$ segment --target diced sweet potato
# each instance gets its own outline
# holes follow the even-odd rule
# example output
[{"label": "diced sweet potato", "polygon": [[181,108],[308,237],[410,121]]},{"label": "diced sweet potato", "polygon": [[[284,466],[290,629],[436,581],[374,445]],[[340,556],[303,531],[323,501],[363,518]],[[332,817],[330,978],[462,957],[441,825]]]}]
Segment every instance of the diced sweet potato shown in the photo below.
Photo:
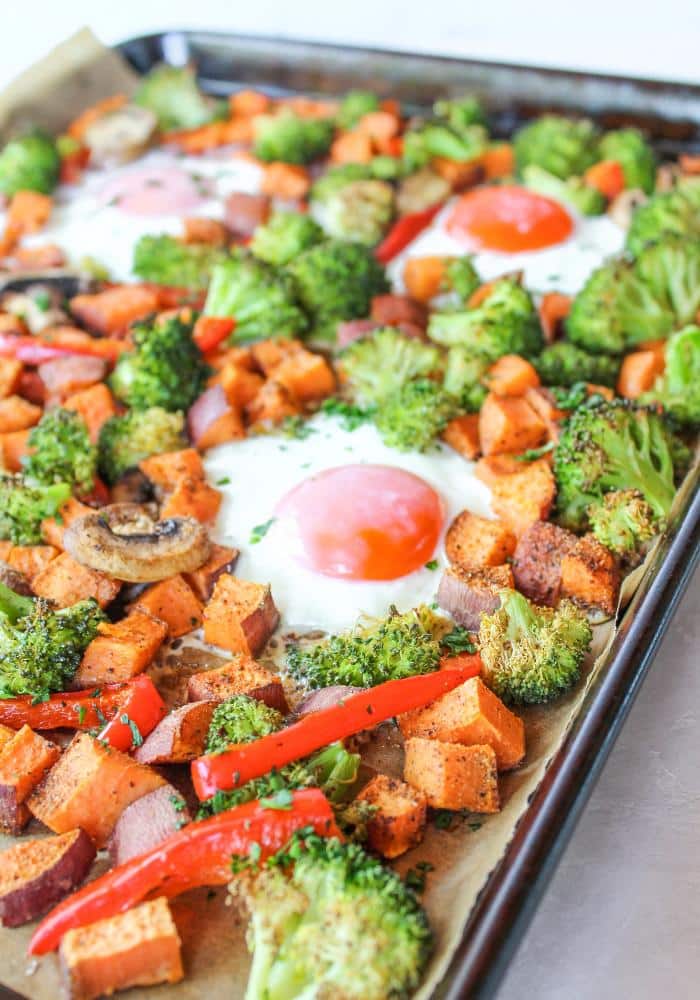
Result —
[{"label": "diced sweet potato", "polygon": [[255,698],[284,713],[288,710],[283,687],[279,676],[253,660],[245,657],[239,657],[221,667],[197,673],[190,677],[187,688],[189,701],[223,701],[241,693]]},{"label": "diced sweet potato", "polygon": [[202,480],[206,478],[201,456],[193,447],[181,450],[152,456],[139,463],[139,468],[153,484],[163,490],[173,490],[182,479]]},{"label": "diced sweet potato", "polygon": [[183,220],[183,243],[188,244],[205,244],[220,247],[226,246],[230,239],[230,235],[225,225],[217,220],[199,217],[188,217]]},{"label": "diced sweet potato", "polygon": [[0,360],[0,398],[4,399],[14,394],[17,390],[24,367],[22,363],[16,359],[3,356]]},{"label": "diced sweet potato", "polygon": [[371,137],[356,131],[348,131],[338,135],[332,144],[330,151],[330,158],[334,164],[361,163],[369,163],[373,155],[373,149]]},{"label": "diced sweet potato", "polygon": [[112,866],[118,866],[135,857],[153,849],[191,820],[191,816],[182,795],[171,785],[164,785],[131,803],[120,816],[109,839],[107,848]]},{"label": "diced sweet potato", "polygon": [[545,440],[547,433],[547,426],[524,399],[496,395],[490,392],[482,405],[479,415],[479,432],[481,451],[486,456],[503,453],[518,453],[538,446]]},{"label": "diced sweet potato", "polygon": [[265,165],[261,186],[262,191],[267,195],[285,200],[303,199],[309,190],[311,183],[309,172],[303,167],[282,162],[272,162]]},{"label": "diced sweet potato", "polygon": [[134,754],[136,760],[144,764],[183,763],[193,760],[204,752],[209,727],[216,704],[214,701],[194,701],[170,712],[153,730]]},{"label": "diced sweet potato", "polygon": [[216,582],[211,599],[204,609],[204,637],[207,642],[233,652],[254,657],[262,650],[279,622],[279,614],[273,600],[269,586],[255,583],[223,573]]},{"label": "diced sweet potato", "polygon": [[474,460],[479,457],[481,452],[479,436],[479,414],[466,414],[450,420],[442,434],[443,440],[468,460]]},{"label": "diced sweet potato", "polygon": [[13,395],[0,399],[0,433],[7,433],[24,430],[37,424],[42,414],[42,409],[17,395]]},{"label": "diced sweet potato", "polygon": [[450,614],[458,624],[473,631],[478,630],[482,613],[490,614],[500,606],[498,594],[502,588],[513,588],[513,575],[509,565],[471,569],[457,565],[448,567],[444,572],[438,590],[437,599],[439,606]]},{"label": "diced sweet potato", "polygon": [[139,610],[158,619],[165,624],[171,638],[177,638],[190,632],[202,625],[202,605],[192,589],[182,576],[178,574],[148,587],[137,599],[132,606],[134,610]]},{"label": "diced sweet potato", "polygon": [[52,545],[35,545],[31,546],[12,546],[5,559],[9,565],[27,578],[31,584],[37,574],[59,555],[59,550]]},{"label": "diced sweet potato", "polygon": [[285,360],[304,349],[301,342],[295,339],[281,338],[269,338],[253,343],[250,347],[250,353],[256,370],[262,372],[265,376],[270,377],[278,366]]},{"label": "diced sweet potato", "polygon": [[246,434],[240,410],[236,407],[231,407],[210,423],[197,439],[197,447],[201,452],[228,442],[245,438]]},{"label": "diced sweet potato", "polygon": [[395,326],[405,323],[412,324],[424,330],[427,324],[428,313],[426,306],[407,295],[400,295],[391,293],[374,296],[371,303],[370,318],[382,326]]},{"label": "diced sweet potato", "polygon": [[86,516],[94,512],[92,508],[71,497],[59,509],[59,518],[48,518],[41,522],[41,530],[42,536],[48,545],[60,550],[64,549],[63,542],[63,537],[66,529],[70,523],[80,517]]},{"label": "diced sweet potato", "polygon": [[222,498],[220,492],[203,480],[186,478],[179,481],[165,499],[160,512],[162,520],[172,517],[192,517],[205,524],[211,523],[216,519],[221,503]]},{"label": "diced sweet potato", "polygon": [[184,976],[181,959],[181,942],[166,899],[160,898],[143,903],[125,912],[67,932],[61,941],[59,955],[66,994],[69,1000],[93,1000],[106,994],[133,987],[179,982]]},{"label": "diced sweet potato", "polygon": [[152,769],[136,762],[129,756],[105,745],[88,733],[84,732],[76,735],[65,752],[28,799],[27,803],[32,813],[50,829],[58,834],[80,827],[87,832],[99,847],[104,845],[119,816],[130,803],[165,783],[164,779]]},{"label": "diced sweet potato", "polygon": [[559,292],[548,292],[542,296],[539,308],[540,320],[545,340],[548,344],[554,342],[562,332],[563,324],[571,309],[572,297]]},{"label": "diced sweet potato", "polygon": [[508,709],[498,697],[477,677],[473,677],[427,706],[402,714],[398,720],[404,739],[418,737],[465,745],[488,744],[496,753],[498,770],[509,770],[519,765],[525,756],[525,733],[523,721]]},{"label": "diced sweet potato", "polygon": [[654,350],[641,350],[629,353],[624,358],[620,370],[617,386],[618,394],[629,399],[636,399],[652,388],[657,377],[663,373],[665,366],[665,357]]},{"label": "diced sweet potato", "polygon": [[514,552],[517,540],[508,527],[500,522],[477,516],[466,510],[458,514],[448,530],[445,541],[445,550],[448,558],[451,562],[470,568],[477,568],[487,566],[499,566],[505,563]]},{"label": "diced sweet potato", "polygon": [[0,753],[6,745],[13,739],[17,731],[5,725],[0,724]]},{"label": "diced sweet potato", "polygon": [[617,606],[620,584],[620,573],[613,555],[592,535],[588,534],[578,539],[567,554],[563,558],[561,564],[561,594],[586,607],[597,608],[608,614],[614,614]]},{"label": "diced sweet potato", "polygon": [[299,403],[289,390],[289,389],[272,379],[268,379],[263,385],[254,398],[245,408],[245,415],[248,422],[253,425],[277,424],[289,417],[297,415],[301,409]]},{"label": "diced sweet potato", "polygon": [[500,809],[496,753],[492,747],[486,744],[467,746],[435,740],[413,737],[406,741],[405,748],[404,779],[424,794],[430,807],[457,810],[463,809],[481,813],[496,813]]},{"label": "diced sweet potato", "polygon": [[0,922],[3,926],[16,927],[35,919],[50,909],[81,882],[88,872],[96,853],[93,842],[84,831],[76,829],[59,836],[23,840],[0,854]]},{"label": "diced sweet potato", "polygon": [[503,456],[507,460],[503,463],[504,473],[500,474],[482,463],[483,459],[477,464],[476,473],[477,477],[487,482],[492,494],[491,505],[494,513],[504,521],[519,538],[533,522],[546,519],[550,512],[554,501],[556,489],[554,478],[550,464],[543,458],[530,462],[517,462]]},{"label": "diced sweet potato", "polygon": [[71,686],[78,689],[125,681],[142,672],[151,663],[167,634],[167,624],[136,608],[124,618],[115,623],[102,623],[99,627],[99,635],[88,645]]},{"label": "diced sweet potato", "polygon": [[556,404],[554,396],[550,389],[541,386],[527,389],[524,396],[525,400],[547,425],[550,438],[552,438],[556,424],[566,416],[568,412],[559,408]]},{"label": "diced sweet potato", "polygon": [[185,579],[201,602],[209,601],[216,582],[222,574],[232,574],[239,556],[239,551],[233,548],[212,544],[211,552],[208,560],[198,569],[190,573],[184,574]]},{"label": "diced sweet potato", "polygon": [[412,257],[407,259],[404,266],[403,279],[407,292],[413,299],[422,303],[427,303],[442,290],[445,277],[446,266],[449,258],[437,256],[428,256],[424,257]]},{"label": "diced sweet potato", "polygon": [[97,383],[67,397],[63,403],[64,408],[77,412],[83,419],[87,426],[91,441],[96,442],[101,428],[106,421],[116,414],[116,405],[113,397],[106,383]]},{"label": "diced sweet potato", "polygon": [[397,857],[419,844],[422,839],[426,821],[427,803],[423,794],[401,780],[379,773],[369,782],[358,796],[358,800],[368,803],[376,809],[367,823],[367,836],[370,847],[383,856],[390,859]]},{"label": "diced sweet potato", "polygon": [[218,379],[223,388],[230,406],[241,409],[253,400],[262,387],[264,380],[260,375],[235,363],[231,363],[224,366],[219,373]]},{"label": "diced sweet potato", "polygon": [[30,429],[27,429],[0,434],[0,460],[7,471],[12,472],[19,472],[23,469],[22,460],[28,453],[28,440],[30,433]]},{"label": "diced sweet potato", "polygon": [[46,771],[53,765],[60,755],[60,749],[25,725],[5,744],[0,752],[0,830],[12,834],[18,834],[29,818],[28,811],[24,803],[34,788],[42,779]]},{"label": "diced sweet potato", "polygon": [[504,355],[490,366],[485,377],[485,381],[489,389],[498,396],[514,397],[523,396],[528,389],[540,386],[540,380],[536,370],[532,364],[524,358],[516,354]]},{"label": "diced sweet potato", "polygon": [[305,350],[301,350],[283,360],[275,369],[274,379],[291,393],[292,397],[304,403],[320,400],[332,394],[336,388],[335,376],[329,364],[323,356]]},{"label": "diced sweet potato", "polygon": [[535,521],[524,533],[519,540],[516,548],[512,565],[515,585],[518,590],[535,603],[555,607],[560,595],[561,579],[561,566],[563,558],[575,546],[577,539],[574,534],[552,523],[544,521]]},{"label": "diced sweet potato", "polygon": [[103,609],[117,596],[122,584],[105,574],[82,565],[76,561],[67,553],[63,552],[49,563],[33,580],[32,587],[37,595],[55,601],[59,607],[68,607],[83,599],[94,598]]},{"label": "diced sweet potato", "polygon": [[159,306],[159,297],[153,289],[137,285],[122,285],[93,294],[85,294],[76,296],[70,300],[70,312],[86,327],[102,334],[116,334],[124,332],[132,323],[157,311]]}]

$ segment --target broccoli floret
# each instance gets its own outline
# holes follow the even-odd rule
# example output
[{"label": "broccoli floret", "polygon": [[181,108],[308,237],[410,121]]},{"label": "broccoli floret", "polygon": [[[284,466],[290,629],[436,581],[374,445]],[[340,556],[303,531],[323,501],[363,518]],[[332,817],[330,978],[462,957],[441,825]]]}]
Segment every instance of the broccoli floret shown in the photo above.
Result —
[{"label": "broccoli floret", "polygon": [[385,444],[402,451],[424,452],[430,448],[459,408],[455,400],[440,384],[428,379],[418,379],[407,383],[379,407],[374,415],[374,422]]},{"label": "broccoli floret", "polygon": [[559,341],[546,347],[533,362],[543,383],[548,386],[571,387],[581,382],[585,382],[612,387],[616,387],[620,366],[620,359],[602,354],[592,354],[567,341]]},{"label": "broccoli floret", "polygon": [[369,164],[370,171],[372,177],[382,180],[395,181],[403,177],[405,172],[405,166],[402,159],[398,157],[385,154],[381,154],[373,157]]},{"label": "broccoli floret", "polygon": [[627,234],[626,249],[634,256],[638,255],[646,245],[674,236],[696,239],[700,238],[700,181],[696,180],[695,184],[687,184],[667,192],[657,193],[635,211]]},{"label": "broccoli floret", "polygon": [[322,240],[323,232],[319,225],[308,215],[295,212],[278,211],[273,214],[267,222],[257,227],[250,245],[251,252],[258,258],[273,266],[283,266],[292,260],[299,254]]},{"label": "broccoli floret", "polygon": [[203,289],[208,285],[214,267],[226,259],[227,253],[221,248],[203,244],[185,244],[176,238],[165,235],[143,235],[135,244],[132,271],[146,281],[164,285],[177,286],[190,289]]},{"label": "broccoli floret", "polygon": [[71,495],[71,486],[66,483],[59,483],[47,486],[29,483],[24,477],[18,475],[0,474],[0,538],[11,541],[17,545],[33,545],[42,543],[41,520],[55,516],[61,506]]},{"label": "broccoli floret", "polygon": [[433,105],[433,112],[437,118],[444,119],[453,128],[459,132],[473,125],[486,125],[486,115],[485,110],[479,99],[472,95],[465,95],[457,98],[446,98],[437,100]]},{"label": "broccoli floret", "polygon": [[54,610],[51,603],[41,598],[36,599],[21,597],[4,585],[0,583],[0,699],[30,694],[35,700],[45,700],[52,692],[64,690],[77,670],[85,649],[98,633],[98,626],[105,618],[94,599],[85,600],[67,608]]},{"label": "broccoli floret", "polygon": [[597,159],[598,132],[594,124],[586,119],[575,120],[556,115],[545,115],[519,129],[514,136],[514,151],[518,173],[522,174],[526,167],[534,165],[563,180],[583,174]]},{"label": "broccoli floret", "polygon": [[373,297],[389,290],[385,271],[370,249],[359,244],[337,240],[327,240],[307,250],[288,265],[287,272],[293,277],[299,300],[311,319],[313,336],[318,339],[335,340],[338,322],[368,316]]},{"label": "broccoli floret", "polygon": [[394,327],[379,328],[368,336],[354,342],[342,353],[342,367],[354,399],[364,408],[379,405],[398,391],[408,382],[416,378],[435,374],[439,371],[441,363],[439,350],[434,346],[406,336]]},{"label": "broccoli floret", "polygon": [[486,299],[475,308],[432,313],[428,326],[428,334],[431,339],[446,346],[463,346],[475,355],[493,362],[505,354],[515,353],[530,356],[537,354],[543,347],[543,338],[538,315],[530,294],[515,281],[510,279],[502,279],[497,282]]},{"label": "broccoli floret", "polygon": [[266,161],[280,161],[293,164],[304,165],[325,155],[328,151],[333,140],[334,126],[332,120],[315,118],[303,118],[288,110],[284,110],[274,115],[258,115],[254,121],[254,138],[253,153],[260,159]]},{"label": "broccoli floret", "polygon": [[351,90],[346,94],[341,103],[336,118],[339,127],[343,129],[352,129],[364,115],[379,109],[380,103],[376,94],[365,90]]},{"label": "broccoli floret", "polygon": [[139,462],[153,455],[179,450],[186,446],[184,431],[184,415],[181,411],[171,413],[160,407],[151,407],[144,410],[131,410],[124,414],[111,417],[101,427],[98,443],[98,470],[104,481],[112,486],[126,470],[137,466]]},{"label": "broccoli floret", "polygon": [[135,351],[121,355],[108,381],[116,397],[131,407],[143,410],[153,407],[161,407],[169,412],[186,411],[204,389],[209,370],[192,338],[192,326],[183,322],[178,318],[172,318],[152,326],[140,325],[133,328],[132,333]]},{"label": "broccoli floret", "polygon": [[664,522],[658,518],[639,490],[633,489],[609,492],[600,500],[590,506],[587,511],[591,531],[598,541],[615,554],[619,556],[628,558],[637,554],[642,547],[662,530]]},{"label": "broccoli floret", "polygon": [[276,731],[283,725],[283,714],[261,701],[246,695],[237,695],[217,705],[212,717],[207,735],[206,752],[214,754],[222,752],[232,745],[247,743]]},{"label": "broccoli floret", "polygon": [[652,194],[655,186],[656,158],[652,148],[637,128],[625,128],[606,132],[601,138],[598,149],[600,159],[617,161],[622,166],[626,188],[640,189],[647,194]]},{"label": "broccoli floret", "polygon": [[155,67],[143,78],[133,98],[134,103],[150,110],[156,117],[161,130],[185,129],[198,127],[211,121],[216,117],[217,107],[205,97],[199,89],[194,71],[187,67],[176,67],[163,64]]},{"label": "broccoli floret", "polygon": [[470,351],[463,347],[457,346],[449,349],[447,353],[443,384],[444,389],[458,401],[459,408],[468,413],[478,412],[487,394],[487,390],[482,380],[490,364],[482,358],[472,355]]},{"label": "broccoli floret", "polygon": [[453,291],[462,302],[466,302],[481,283],[480,278],[473,263],[473,259],[469,254],[464,256],[449,258],[446,263],[444,279],[445,291]]},{"label": "broccoli floret", "polygon": [[24,460],[24,470],[28,479],[38,484],[47,486],[51,484],[67,484],[80,495],[85,495],[93,488],[97,461],[97,449],[90,439],[85,421],[77,412],[56,408],[45,412],[38,424],[31,432],[28,439],[29,455]]},{"label": "broccoli floret", "polygon": [[388,182],[375,179],[363,179],[350,182],[311,202],[311,208],[313,215],[328,236],[360,243],[369,246],[374,246],[381,240],[394,213],[394,190]]},{"label": "broccoli floret", "polygon": [[691,322],[700,304],[700,240],[684,240],[669,238],[663,242],[645,247],[634,262],[623,259],[610,262],[595,270],[575,298],[566,321],[567,334],[571,341],[588,351],[620,354],[642,342],[667,336],[672,330]]},{"label": "broccoli floret", "polygon": [[482,614],[479,632],[479,649],[483,665],[483,679],[501,699],[512,705],[541,704],[554,700],[572,687],[579,677],[581,665],[592,638],[592,630],[584,615],[568,600],[561,601],[557,609],[535,607],[518,591],[506,589],[500,593],[501,606],[493,614]]},{"label": "broccoli floret", "polygon": [[329,167],[313,184],[310,190],[309,197],[311,202],[324,202],[348,184],[361,180],[367,180],[372,178],[371,168],[368,164],[348,163]]},{"label": "broccoli floret", "polygon": [[293,644],[288,650],[287,665],[290,674],[299,683],[310,688],[320,688],[335,685],[369,687],[391,680],[431,672],[438,668],[440,656],[440,640],[449,627],[445,621],[423,605],[403,614],[394,613],[380,622],[360,626],[346,633],[334,636],[307,650]]},{"label": "broccoli floret", "polygon": [[700,326],[690,325],[672,335],[665,344],[665,369],[651,390],[643,395],[641,402],[661,404],[665,412],[678,424],[694,427],[700,424]]},{"label": "broccoli floret", "polygon": [[522,180],[527,187],[538,193],[562,202],[571,207],[580,214],[586,216],[592,216],[599,215],[605,211],[606,205],[606,200],[602,193],[595,188],[585,183],[581,177],[572,176],[564,180],[535,164],[530,164],[522,169]]},{"label": "broccoli floret", "polygon": [[460,162],[466,162],[474,159],[484,152],[488,142],[488,133],[482,125],[476,124],[470,125],[458,130],[441,122],[428,122],[406,132],[403,143],[403,159],[408,167],[415,170],[426,165],[434,158],[444,158]]},{"label": "broccoli floret", "polygon": [[219,265],[214,270],[204,309],[204,315],[235,318],[236,324],[234,338],[238,343],[278,336],[294,337],[303,335],[308,327],[308,320],[296,297],[295,286],[286,273],[276,269],[244,250],[238,248],[226,262]]},{"label": "broccoli floret", "polygon": [[576,410],[563,425],[559,440],[554,451],[554,473],[557,485],[557,509],[559,521],[571,530],[584,530],[587,525],[587,511],[590,505],[599,501],[608,491],[638,489],[652,508],[656,517],[662,519],[667,516],[675,495],[673,458],[670,437],[662,418],[655,412],[619,399],[608,401],[599,396],[594,396]]},{"label": "broccoli floret", "polygon": [[53,139],[40,130],[33,130],[7,142],[0,153],[0,192],[9,198],[21,190],[31,190],[46,194],[50,194],[58,182],[60,169],[60,158]]},{"label": "broccoli floret", "polygon": [[426,915],[415,895],[394,872],[355,844],[305,833],[294,838],[285,850],[268,860],[257,874],[235,880],[230,890],[243,896],[250,912],[248,943],[254,957],[245,1000],[289,1000],[293,998],[332,997],[345,1000],[388,1000],[410,996],[419,983],[432,947],[432,935]]}]

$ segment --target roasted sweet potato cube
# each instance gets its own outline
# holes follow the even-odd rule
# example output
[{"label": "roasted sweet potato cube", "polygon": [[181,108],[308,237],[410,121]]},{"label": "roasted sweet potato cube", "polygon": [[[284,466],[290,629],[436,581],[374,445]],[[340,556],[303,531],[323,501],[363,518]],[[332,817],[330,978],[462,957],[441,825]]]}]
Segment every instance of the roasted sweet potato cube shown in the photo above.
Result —
[{"label": "roasted sweet potato cube", "polygon": [[49,545],[32,545],[28,546],[13,546],[7,555],[6,560],[11,567],[26,577],[31,583],[37,574],[42,570],[55,558],[59,555],[59,551],[56,547]]},{"label": "roasted sweet potato cube", "polygon": [[239,556],[239,551],[233,548],[212,544],[211,552],[208,561],[197,570],[183,575],[185,579],[201,602],[206,602],[210,598],[217,580],[223,574],[232,574]]},{"label": "roasted sweet potato cube", "polygon": [[442,434],[442,439],[467,460],[475,460],[481,453],[478,424],[478,414],[467,414],[451,419]]},{"label": "roasted sweet potato cube", "polygon": [[20,396],[14,395],[0,399],[0,433],[19,431],[32,427],[38,423],[42,414],[42,408],[27,401]]},{"label": "roasted sweet potato cube", "polygon": [[0,752],[0,829],[11,834],[19,833],[28,820],[29,814],[24,803],[49,768],[53,765],[60,755],[60,748],[44,738],[25,725],[5,744]]},{"label": "roasted sweet potato cube", "polygon": [[90,437],[93,442],[97,441],[101,428],[106,421],[116,414],[116,405],[113,397],[106,383],[98,383],[73,394],[64,400],[62,405],[67,409],[77,412],[86,423]]},{"label": "roasted sweet potato cube", "polygon": [[33,580],[32,587],[36,595],[53,600],[60,607],[68,607],[83,599],[94,598],[102,608],[106,607],[118,594],[122,584],[105,574],[82,565],[65,552],[50,562]]},{"label": "roasted sweet potato cube", "polygon": [[143,903],[125,912],[67,932],[61,940],[59,955],[66,995],[72,1000],[93,1000],[104,995],[137,986],[149,986],[161,983],[178,983],[184,976],[181,957],[181,942],[166,899],[160,898]]},{"label": "roasted sweet potato cube", "polygon": [[273,338],[260,341],[251,345],[250,352],[256,368],[269,377],[281,362],[304,349],[298,340],[283,338]]},{"label": "roasted sweet potato cube", "polygon": [[547,437],[547,425],[523,398],[500,396],[490,392],[479,411],[479,434],[482,453],[486,456],[503,453],[517,453],[539,446]]},{"label": "roasted sweet potato cube", "polygon": [[177,638],[190,632],[202,625],[202,604],[182,575],[178,574],[148,587],[137,599],[132,606],[133,610],[138,610],[154,617],[164,623],[171,638]]},{"label": "roasted sweet potato cube", "polygon": [[366,802],[373,806],[376,810],[367,823],[368,842],[371,848],[387,858],[395,858],[419,844],[422,839],[426,822],[427,802],[423,794],[404,782],[383,774],[378,774],[368,784],[358,796],[358,800]]},{"label": "roasted sweet potato cube", "polygon": [[572,599],[585,607],[596,608],[612,615],[616,610],[620,586],[620,573],[614,557],[593,535],[587,534],[578,540],[568,553],[563,557],[561,564],[561,595]]},{"label": "roasted sweet potato cube", "polygon": [[550,389],[540,386],[536,388],[529,388],[526,392],[524,398],[546,424],[555,423],[563,419],[567,415],[567,411],[560,409],[556,404],[555,398]]},{"label": "roasted sweet potato cube", "polygon": [[23,469],[22,459],[28,454],[28,439],[31,431],[27,429],[0,434],[0,459],[5,469],[10,472],[19,472]]},{"label": "roasted sweet potato cube", "polygon": [[208,642],[234,652],[254,657],[262,650],[279,622],[279,614],[273,600],[269,586],[240,579],[229,574],[222,574],[216,582],[211,599],[204,609],[204,638]]},{"label": "roasted sweet potato cube", "polygon": [[145,764],[184,763],[193,760],[204,752],[210,723],[216,705],[215,701],[200,700],[189,703],[170,712],[147,737],[134,753],[134,758],[139,762]]},{"label": "roasted sweet potato cube", "polygon": [[63,549],[63,536],[68,525],[78,518],[95,512],[92,508],[71,497],[59,509],[59,518],[48,518],[42,521],[41,526],[42,536],[47,543],[57,549]]},{"label": "roasted sweet potato cube", "polygon": [[280,423],[289,417],[297,415],[301,409],[299,402],[286,387],[272,379],[268,379],[256,395],[245,408],[245,415],[248,422],[252,425],[266,425]]},{"label": "roasted sweet potato cube", "polygon": [[230,405],[241,409],[253,400],[262,387],[264,380],[260,375],[244,368],[238,364],[228,363],[221,371],[218,377]]},{"label": "roasted sweet potato cube", "polygon": [[512,564],[513,574],[516,588],[527,597],[536,603],[553,607],[559,599],[561,583],[561,565],[564,557],[577,542],[577,537],[572,533],[552,523],[544,521],[535,521],[525,532],[518,541]]},{"label": "roasted sweet potato cube", "polygon": [[182,479],[205,480],[205,472],[201,456],[193,447],[174,452],[170,452],[152,456],[140,462],[139,467],[142,471],[153,484],[163,490],[173,490]]},{"label": "roasted sweet potato cube", "polygon": [[193,517],[203,523],[211,523],[216,519],[221,503],[221,493],[206,482],[198,479],[183,478],[175,486],[162,505],[160,513],[163,520],[172,517]]},{"label": "roasted sweet potato cube", "polygon": [[437,599],[439,606],[450,614],[458,624],[473,631],[478,631],[481,615],[493,613],[500,605],[499,590],[513,587],[513,575],[509,565],[472,569],[457,565],[445,569],[439,585]]},{"label": "roasted sweet potato cube", "polygon": [[14,358],[2,357],[0,360],[0,398],[3,399],[14,394],[17,390],[24,367],[22,363]]},{"label": "roasted sweet potato cube", "polygon": [[329,364],[323,356],[305,350],[301,350],[282,361],[274,370],[274,380],[292,393],[292,397],[305,404],[325,398],[334,392],[336,387],[336,378]]},{"label": "roasted sweet potato cube", "polygon": [[0,753],[6,745],[13,739],[17,731],[5,725],[0,724]]},{"label": "roasted sweet potato cube", "polygon": [[492,747],[485,744],[469,746],[416,737],[406,740],[405,749],[404,778],[411,785],[424,794],[430,807],[457,810],[465,809],[473,812],[486,813],[496,813],[500,809],[496,753]]},{"label": "roasted sweet potato cube", "polygon": [[519,463],[521,470],[496,478],[490,487],[492,495],[491,505],[494,513],[508,525],[516,536],[520,537],[533,522],[546,519],[553,505],[556,491],[555,480],[549,463],[543,458],[527,463]]},{"label": "roasted sweet potato cube", "polygon": [[120,814],[132,801],[164,784],[165,780],[151,768],[139,764],[129,756],[105,745],[90,734],[84,732],[76,735],[62,756],[32,793],[27,802],[32,813],[54,832],[63,833],[76,828],[83,828],[100,848],[104,845]]},{"label": "roasted sweet potato cube", "polygon": [[70,302],[71,313],[85,326],[102,334],[111,334],[123,332],[134,322],[147,316],[157,310],[159,303],[158,294],[152,289],[137,285],[128,286],[120,285],[94,294],[84,294],[73,297]]},{"label": "roasted sweet potato cube", "polygon": [[102,623],[99,627],[99,635],[88,645],[72,683],[73,688],[82,689],[97,685],[123,682],[142,672],[152,661],[167,635],[167,627],[164,622],[136,608],[117,623]]},{"label": "roasted sweet potato cube", "polygon": [[448,530],[445,541],[445,548],[448,559],[453,563],[472,568],[503,565],[515,550],[516,538],[508,527],[500,522],[477,516],[466,510],[458,514]]},{"label": "roasted sweet potato cube", "polygon": [[238,657],[229,663],[214,669],[197,673],[190,677],[187,688],[189,701],[208,701],[221,702],[241,693],[264,702],[269,706],[286,714],[288,707],[280,677],[255,661],[246,657]]},{"label": "roasted sweet potato cube", "polygon": [[502,477],[521,472],[524,464],[512,455],[504,455],[484,456],[478,460],[475,467],[475,475],[489,488]]},{"label": "roasted sweet potato cube", "polygon": [[487,743],[496,752],[498,770],[509,770],[520,764],[525,754],[525,734],[523,721],[506,707],[503,703],[478,677],[474,677],[423,708],[416,709],[399,716],[399,725],[405,739],[419,737],[468,746]]}]

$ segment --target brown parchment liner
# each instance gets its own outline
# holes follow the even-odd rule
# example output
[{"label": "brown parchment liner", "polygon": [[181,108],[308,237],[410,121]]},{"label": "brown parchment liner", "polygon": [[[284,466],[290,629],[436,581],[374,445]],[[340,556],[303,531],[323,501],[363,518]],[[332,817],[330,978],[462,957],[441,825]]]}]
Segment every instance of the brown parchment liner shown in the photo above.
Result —
[{"label": "brown parchment liner", "polygon": [[[436,937],[436,949],[423,984],[415,996],[424,1000],[429,997],[445,973],[480,890],[502,856],[549,763],[559,749],[581,705],[589,685],[606,664],[606,656],[616,632],[611,621],[594,628],[594,644],[583,678],[575,690],[552,707],[524,710],[528,743],[525,763],[517,771],[501,776],[502,811],[488,818],[474,815],[455,821],[451,830],[440,830],[429,824],[423,844],[402,859],[398,867],[403,871],[423,860],[435,865],[428,877],[424,900]],[[0,97],[0,135],[31,122],[57,132],[90,103],[119,91],[132,92],[137,77],[116,54],[102,46],[87,28],[66,41],[10,85]],[[197,1000],[205,995],[214,999],[244,996],[249,964],[244,938],[245,918],[227,903],[225,889],[201,890],[189,893],[171,903],[182,939],[186,978],[180,985],[128,991],[133,1000],[158,997],[175,1000]],[[33,1000],[55,1000],[60,994],[60,975],[55,955],[37,961],[27,959],[26,949],[33,927],[17,929],[0,929],[0,981]],[[628,603],[650,562],[651,552],[644,564],[626,578],[621,592],[620,609]],[[379,750],[382,768],[400,774],[402,753],[399,739],[392,748]],[[676,508],[690,484],[687,479],[676,500]],[[10,845],[14,839],[0,836],[0,849]]]}]

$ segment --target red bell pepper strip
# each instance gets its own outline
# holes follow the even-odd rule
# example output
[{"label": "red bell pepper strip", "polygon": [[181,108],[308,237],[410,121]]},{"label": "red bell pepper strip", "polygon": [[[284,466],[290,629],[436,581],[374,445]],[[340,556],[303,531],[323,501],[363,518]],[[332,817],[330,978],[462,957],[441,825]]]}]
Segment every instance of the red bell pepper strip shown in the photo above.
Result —
[{"label": "red bell pepper strip", "polygon": [[191,771],[195,791],[200,800],[208,799],[218,791],[236,788],[250,780],[306,756],[336,740],[340,740],[374,727],[398,714],[426,705],[480,672],[480,661],[460,668],[440,670],[431,673],[388,682],[350,696],[336,705],[310,713],[294,724],[247,744],[240,744],[218,754],[205,755],[192,762]]},{"label": "red bell pepper strip", "polygon": [[29,954],[39,955],[54,950],[67,931],[128,910],[147,897],[164,895],[170,898],[190,889],[205,885],[227,884],[232,878],[231,856],[249,856],[254,844],[262,861],[286,845],[295,831],[310,827],[320,836],[340,836],[331,807],[321,790],[311,788],[294,792],[290,810],[263,808],[256,800],[203,821],[189,824],[154,848],[99,877],[58,904],[39,924],[29,944]]},{"label": "red bell pepper strip", "polygon": [[402,216],[391,228],[385,238],[375,249],[375,256],[380,263],[386,265],[393,259],[425,229],[429,226],[444,205],[442,201],[424,210]]},{"label": "red bell pepper strip", "polygon": [[196,321],[193,332],[193,340],[203,354],[211,352],[223,342],[235,329],[235,319],[226,317],[200,316]]},{"label": "red bell pepper strip", "polygon": [[[25,724],[36,730],[63,729],[86,730],[103,727],[117,716],[126,715],[136,723],[143,738],[147,736],[168,711],[149,677],[142,675],[124,684],[112,685],[103,688],[53,694],[47,701],[34,703],[30,695],[9,699],[0,699],[0,723],[19,730]],[[108,724],[101,735],[118,749],[129,749],[134,737],[129,723],[114,726],[110,733]],[[131,742],[125,742],[126,730]]]}]

